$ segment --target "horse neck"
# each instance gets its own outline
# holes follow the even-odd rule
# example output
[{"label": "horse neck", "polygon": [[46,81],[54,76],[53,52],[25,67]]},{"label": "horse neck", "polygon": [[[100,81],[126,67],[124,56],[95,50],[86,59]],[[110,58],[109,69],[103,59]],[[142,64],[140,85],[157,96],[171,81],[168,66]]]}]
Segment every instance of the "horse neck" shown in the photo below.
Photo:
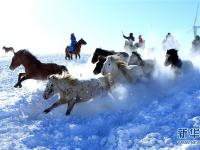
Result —
[{"label": "horse neck", "polygon": [[81,45],[80,41],[78,41],[76,47],[77,52],[81,52],[80,51],[82,44]]},{"label": "horse neck", "polygon": [[122,77],[126,76],[124,75],[124,71],[120,69],[117,67],[117,70],[113,73],[111,73],[111,80],[112,78],[113,82],[117,82],[118,81],[121,79],[122,79]]},{"label": "horse neck", "polygon": [[40,64],[41,66],[41,62],[37,59],[36,60],[36,56],[35,58],[29,58],[31,57],[25,54],[23,55],[22,55],[20,59],[21,59],[21,64],[26,68],[34,64],[35,65],[38,67]]},{"label": "horse neck", "polygon": [[[66,87],[67,87],[70,85],[68,83],[64,82],[64,79],[56,79],[54,82],[54,83],[56,87],[57,93],[60,93],[61,98],[63,95],[63,98],[66,92],[65,91]],[[63,83],[64,83],[64,84],[63,85]],[[65,85],[65,86],[64,87],[64,85]],[[66,85],[67,85],[68,86],[66,86]]]}]

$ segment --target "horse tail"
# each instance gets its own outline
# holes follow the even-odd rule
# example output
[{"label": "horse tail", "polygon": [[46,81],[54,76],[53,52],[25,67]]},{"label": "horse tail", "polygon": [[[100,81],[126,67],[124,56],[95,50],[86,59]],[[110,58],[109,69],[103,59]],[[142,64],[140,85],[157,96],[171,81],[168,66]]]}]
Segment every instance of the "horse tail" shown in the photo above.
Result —
[{"label": "horse tail", "polygon": [[7,47],[3,46],[3,48],[5,51],[5,53],[9,53],[7,52],[11,51],[15,54],[13,47]]}]

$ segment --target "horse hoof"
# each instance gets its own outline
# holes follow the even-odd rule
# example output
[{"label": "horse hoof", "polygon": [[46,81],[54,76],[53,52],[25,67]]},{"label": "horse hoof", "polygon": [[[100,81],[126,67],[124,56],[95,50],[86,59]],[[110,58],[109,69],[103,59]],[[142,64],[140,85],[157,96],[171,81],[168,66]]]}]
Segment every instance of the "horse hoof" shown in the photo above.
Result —
[{"label": "horse hoof", "polygon": [[45,109],[43,112],[46,114],[50,112],[50,110],[49,109]]},{"label": "horse hoof", "polygon": [[18,84],[14,85],[15,88],[19,87],[18,86]]},{"label": "horse hoof", "polygon": [[66,112],[65,116],[66,114],[66,116],[70,115],[70,112]]},{"label": "horse hoof", "polygon": [[23,86],[20,84],[19,87],[20,88]]}]

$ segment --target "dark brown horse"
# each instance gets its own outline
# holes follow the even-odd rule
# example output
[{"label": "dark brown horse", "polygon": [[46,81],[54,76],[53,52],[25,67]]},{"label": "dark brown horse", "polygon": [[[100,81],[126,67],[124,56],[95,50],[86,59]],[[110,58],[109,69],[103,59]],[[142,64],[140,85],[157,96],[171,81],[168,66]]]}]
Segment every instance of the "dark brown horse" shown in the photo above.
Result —
[{"label": "dark brown horse", "polygon": [[10,51],[12,51],[14,54],[14,50],[13,47],[6,47],[4,45],[2,49],[5,50],[6,53]]},{"label": "dark brown horse", "polygon": [[66,60],[68,57],[69,61],[71,59],[72,61],[73,57],[72,59],[72,54],[74,54],[76,59],[77,59],[77,55],[78,55],[80,60],[80,53],[81,47],[82,45],[86,45],[87,44],[86,41],[81,38],[75,45],[75,50],[73,51],[69,51],[69,47],[68,45],[65,49],[65,58]]},{"label": "dark brown horse", "polygon": [[58,65],[54,63],[42,63],[33,55],[28,51],[26,50],[19,50],[18,52],[14,52],[14,50],[9,50],[12,51],[13,51],[14,55],[12,59],[12,61],[9,68],[12,70],[13,70],[21,65],[23,65],[25,69],[25,73],[20,73],[18,76],[18,81],[15,85],[14,87],[18,87],[20,88],[22,87],[21,82],[28,79],[45,80],[47,79],[49,75],[56,74],[68,73],[68,71],[66,67],[62,65]]}]

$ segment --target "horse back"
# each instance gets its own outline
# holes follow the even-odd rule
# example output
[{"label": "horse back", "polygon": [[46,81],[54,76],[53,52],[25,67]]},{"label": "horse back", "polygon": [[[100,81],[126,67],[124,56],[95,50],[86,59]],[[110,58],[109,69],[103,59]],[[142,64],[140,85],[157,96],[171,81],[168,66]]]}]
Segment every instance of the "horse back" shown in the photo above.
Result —
[{"label": "horse back", "polygon": [[99,54],[100,55],[107,56],[116,54],[117,53],[113,50],[106,50],[97,48],[95,52]]},{"label": "horse back", "polygon": [[77,96],[80,97],[81,97],[81,101],[80,102],[86,101],[94,97],[98,96],[103,93],[103,87],[100,81],[101,80],[95,79],[91,79],[87,80],[78,80],[80,81],[76,83],[78,84],[74,87],[77,88]]},{"label": "horse back", "polygon": [[68,72],[67,68],[66,67],[62,65],[58,65],[54,63],[44,63],[39,67],[38,68],[38,73],[42,79],[47,79],[48,76],[54,74],[61,74],[64,72],[62,71],[66,71]]}]

